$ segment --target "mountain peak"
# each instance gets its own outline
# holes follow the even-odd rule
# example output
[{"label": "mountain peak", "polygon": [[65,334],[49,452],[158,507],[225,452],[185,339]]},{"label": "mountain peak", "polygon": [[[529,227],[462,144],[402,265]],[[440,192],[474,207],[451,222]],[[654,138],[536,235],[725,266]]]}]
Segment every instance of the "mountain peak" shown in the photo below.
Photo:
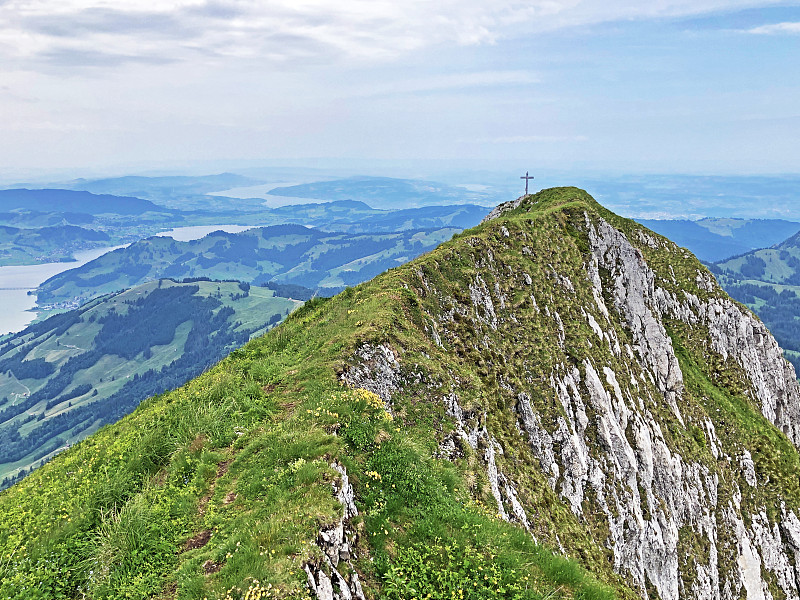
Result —
[{"label": "mountain peak", "polygon": [[542,210],[548,208],[555,208],[559,206],[584,204],[588,207],[597,208],[601,206],[586,191],[576,187],[558,187],[545,189],[535,193],[521,196],[514,200],[503,203],[494,208],[482,221],[484,223],[508,214],[524,213]]}]

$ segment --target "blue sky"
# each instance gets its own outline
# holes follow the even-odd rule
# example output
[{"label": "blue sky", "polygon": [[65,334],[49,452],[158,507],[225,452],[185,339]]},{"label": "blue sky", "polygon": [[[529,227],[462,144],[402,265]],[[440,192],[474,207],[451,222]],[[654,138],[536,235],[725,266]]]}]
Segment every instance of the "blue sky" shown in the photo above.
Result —
[{"label": "blue sky", "polygon": [[219,160],[313,160],[320,157],[344,160],[444,160],[463,165],[535,165],[541,168],[603,172],[779,173],[800,172],[800,3],[701,0],[607,1],[578,0],[486,1],[289,0],[251,1],[88,2],[81,0],[0,2],[0,164],[5,174],[35,170],[147,168]]}]

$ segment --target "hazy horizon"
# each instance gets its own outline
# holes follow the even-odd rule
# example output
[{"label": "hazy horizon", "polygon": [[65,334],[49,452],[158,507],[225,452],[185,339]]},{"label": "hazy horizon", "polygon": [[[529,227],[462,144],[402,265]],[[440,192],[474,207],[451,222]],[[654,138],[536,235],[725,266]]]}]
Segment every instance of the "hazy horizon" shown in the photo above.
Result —
[{"label": "hazy horizon", "polygon": [[800,3],[738,0],[664,0],[648,3],[550,0],[482,2],[472,0],[404,3],[356,0],[340,2],[277,0],[266,5],[228,0],[139,3],[134,1],[74,0],[0,3],[0,112],[0,178],[7,182],[34,177],[87,177],[159,172],[219,172],[237,164],[322,166],[375,172],[381,165],[411,176],[456,168],[567,173],[783,174],[800,172],[800,82],[790,74],[796,70],[800,37]]}]

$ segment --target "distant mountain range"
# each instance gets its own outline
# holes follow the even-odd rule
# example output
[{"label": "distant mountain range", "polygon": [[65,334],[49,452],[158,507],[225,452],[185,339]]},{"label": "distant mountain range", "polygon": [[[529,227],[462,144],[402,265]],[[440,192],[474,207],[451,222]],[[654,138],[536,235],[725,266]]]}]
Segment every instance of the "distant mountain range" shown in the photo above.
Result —
[{"label": "distant mountain range", "polygon": [[361,234],[331,233],[299,225],[281,225],[251,229],[234,235],[218,231],[198,240],[180,243],[169,237],[153,237],[106,254],[78,268],[63,272],[44,282],[38,289],[38,304],[44,305],[87,300],[101,294],[128,288],[150,280],[161,278],[209,277],[213,279],[233,279],[258,285],[268,282],[299,285],[320,290],[323,295],[331,295],[347,287],[368,279],[387,269],[401,264],[433,248],[451,237],[461,229],[451,227],[390,233]]},{"label": "distant mountain range", "polygon": [[269,191],[269,195],[317,199],[322,201],[353,200],[365,202],[376,208],[391,209],[450,204],[477,204],[490,205],[494,204],[495,197],[488,193],[445,184],[415,179],[401,179],[385,177],[372,177],[360,176],[281,187],[277,187]]},{"label": "distant mountain range", "polygon": [[172,212],[143,198],[103,194],[99,195],[82,191],[75,191],[59,189],[7,189],[0,191],[0,212],[22,209],[31,211],[52,212],[67,212],[99,215],[111,213],[125,215],[141,215],[147,212]]},{"label": "distant mountain range", "polygon": [[756,249],[768,247],[782,242],[800,230],[800,223],[778,219],[751,219],[705,218],[698,220],[664,220],[636,219],[639,223],[669,238],[679,245],[690,249],[697,257],[706,262],[715,262]]},{"label": "distant mountain range", "polygon": [[580,184],[600,199],[607,202],[610,208],[631,218],[646,219],[679,218],[695,219],[704,217],[753,219],[754,218],[800,220],[800,204],[797,199],[800,188],[800,175],[750,176],[718,176],[671,174],[645,174],[633,175],[597,177],[579,177]]},{"label": "distant mountain range", "polygon": [[[461,229],[477,225],[486,213],[486,208],[473,205],[429,206],[400,210],[375,209],[360,201],[340,201],[268,208],[261,201],[245,202],[235,199],[225,199],[220,206],[218,197],[208,195],[204,210],[179,210],[158,205],[148,200],[137,198],[58,189],[0,189],[0,227],[14,228],[20,231],[5,230],[5,234],[0,234],[0,266],[69,260],[74,251],[100,245],[104,242],[109,246],[133,242],[175,227],[198,225],[221,225],[226,224],[264,226],[292,223],[312,226],[327,231],[354,233],[372,233],[447,227]],[[152,178],[121,178],[131,185],[126,186],[113,179],[99,189],[135,189],[134,183]],[[190,189],[195,178],[157,178],[162,186],[175,179]],[[213,178],[219,185],[243,180]],[[60,230],[54,229],[37,233],[43,227],[68,227]],[[194,183],[199,190],[201,183]]]},{"label": "distant mountain range", "polygon": [[[174,209],[189,210],[202,210],[231,208],[230,198],[219,199],[208,194],[236,187],[255,185],[263,182],[245,176],[227,173],[213,175],[197,176],[159,176],[155,177],[131,176],[89,180],[81,179],[63,183],[59,185],[68,189],[83,190],[100,194],[111,194],[144,198]],[[260,203],[238,201],[239,208],[257,208]]]}]

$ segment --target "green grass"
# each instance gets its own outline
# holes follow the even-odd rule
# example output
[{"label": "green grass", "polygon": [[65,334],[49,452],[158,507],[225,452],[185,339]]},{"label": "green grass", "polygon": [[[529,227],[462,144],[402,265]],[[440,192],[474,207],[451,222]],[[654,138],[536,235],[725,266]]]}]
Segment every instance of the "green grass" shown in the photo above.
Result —
[{"label": "green grass", "polygon": [[[283,595],[304,594],[303,562],[320,556],[314,541],[321,526],[336,519],[342,509],[331,495],[332,460],[343,461],[358,491],[361,515],[355,525],[361,532],[359,544],[364,581],[392,596],[388,584],[422,585],[426,574],[403,582],[400,565],[419,548],[450,547],[453,560],[473,561],[495,573],[519,573],[521,581],[490,597],[608,597],[611,592],[577,565],[535,545],[527,534],[500,520],[471,494],[463,473],[448,461],[432,458],[425,421],[416,426],[391,420],[373,394],[341,388],[332,369],[362,336],[369,338],[394,326],[397,307],[385,302],[395,291],[385,288],[373,295],[365,289],[333,300],[310,302],[283,326],[239,350],[210,371],[179,390],[148,400],[133,414],[68,451],[0,496],[0,538],[4,570],[0,598],[58,597],[54,586],[64,590],[86,589],[95,598],[151,597],[173,588],[177,598],[236,597],[236,589],[270,584]],[[206,530],[212,534],[204,546],[187,550],[187,542]],[[358,325],[356,319],[359,305],[366,306],[371,319]],[[219,570],[207,576],[203,565],[219,565]],[[143,570],[144,556],[152,567]]]}]

